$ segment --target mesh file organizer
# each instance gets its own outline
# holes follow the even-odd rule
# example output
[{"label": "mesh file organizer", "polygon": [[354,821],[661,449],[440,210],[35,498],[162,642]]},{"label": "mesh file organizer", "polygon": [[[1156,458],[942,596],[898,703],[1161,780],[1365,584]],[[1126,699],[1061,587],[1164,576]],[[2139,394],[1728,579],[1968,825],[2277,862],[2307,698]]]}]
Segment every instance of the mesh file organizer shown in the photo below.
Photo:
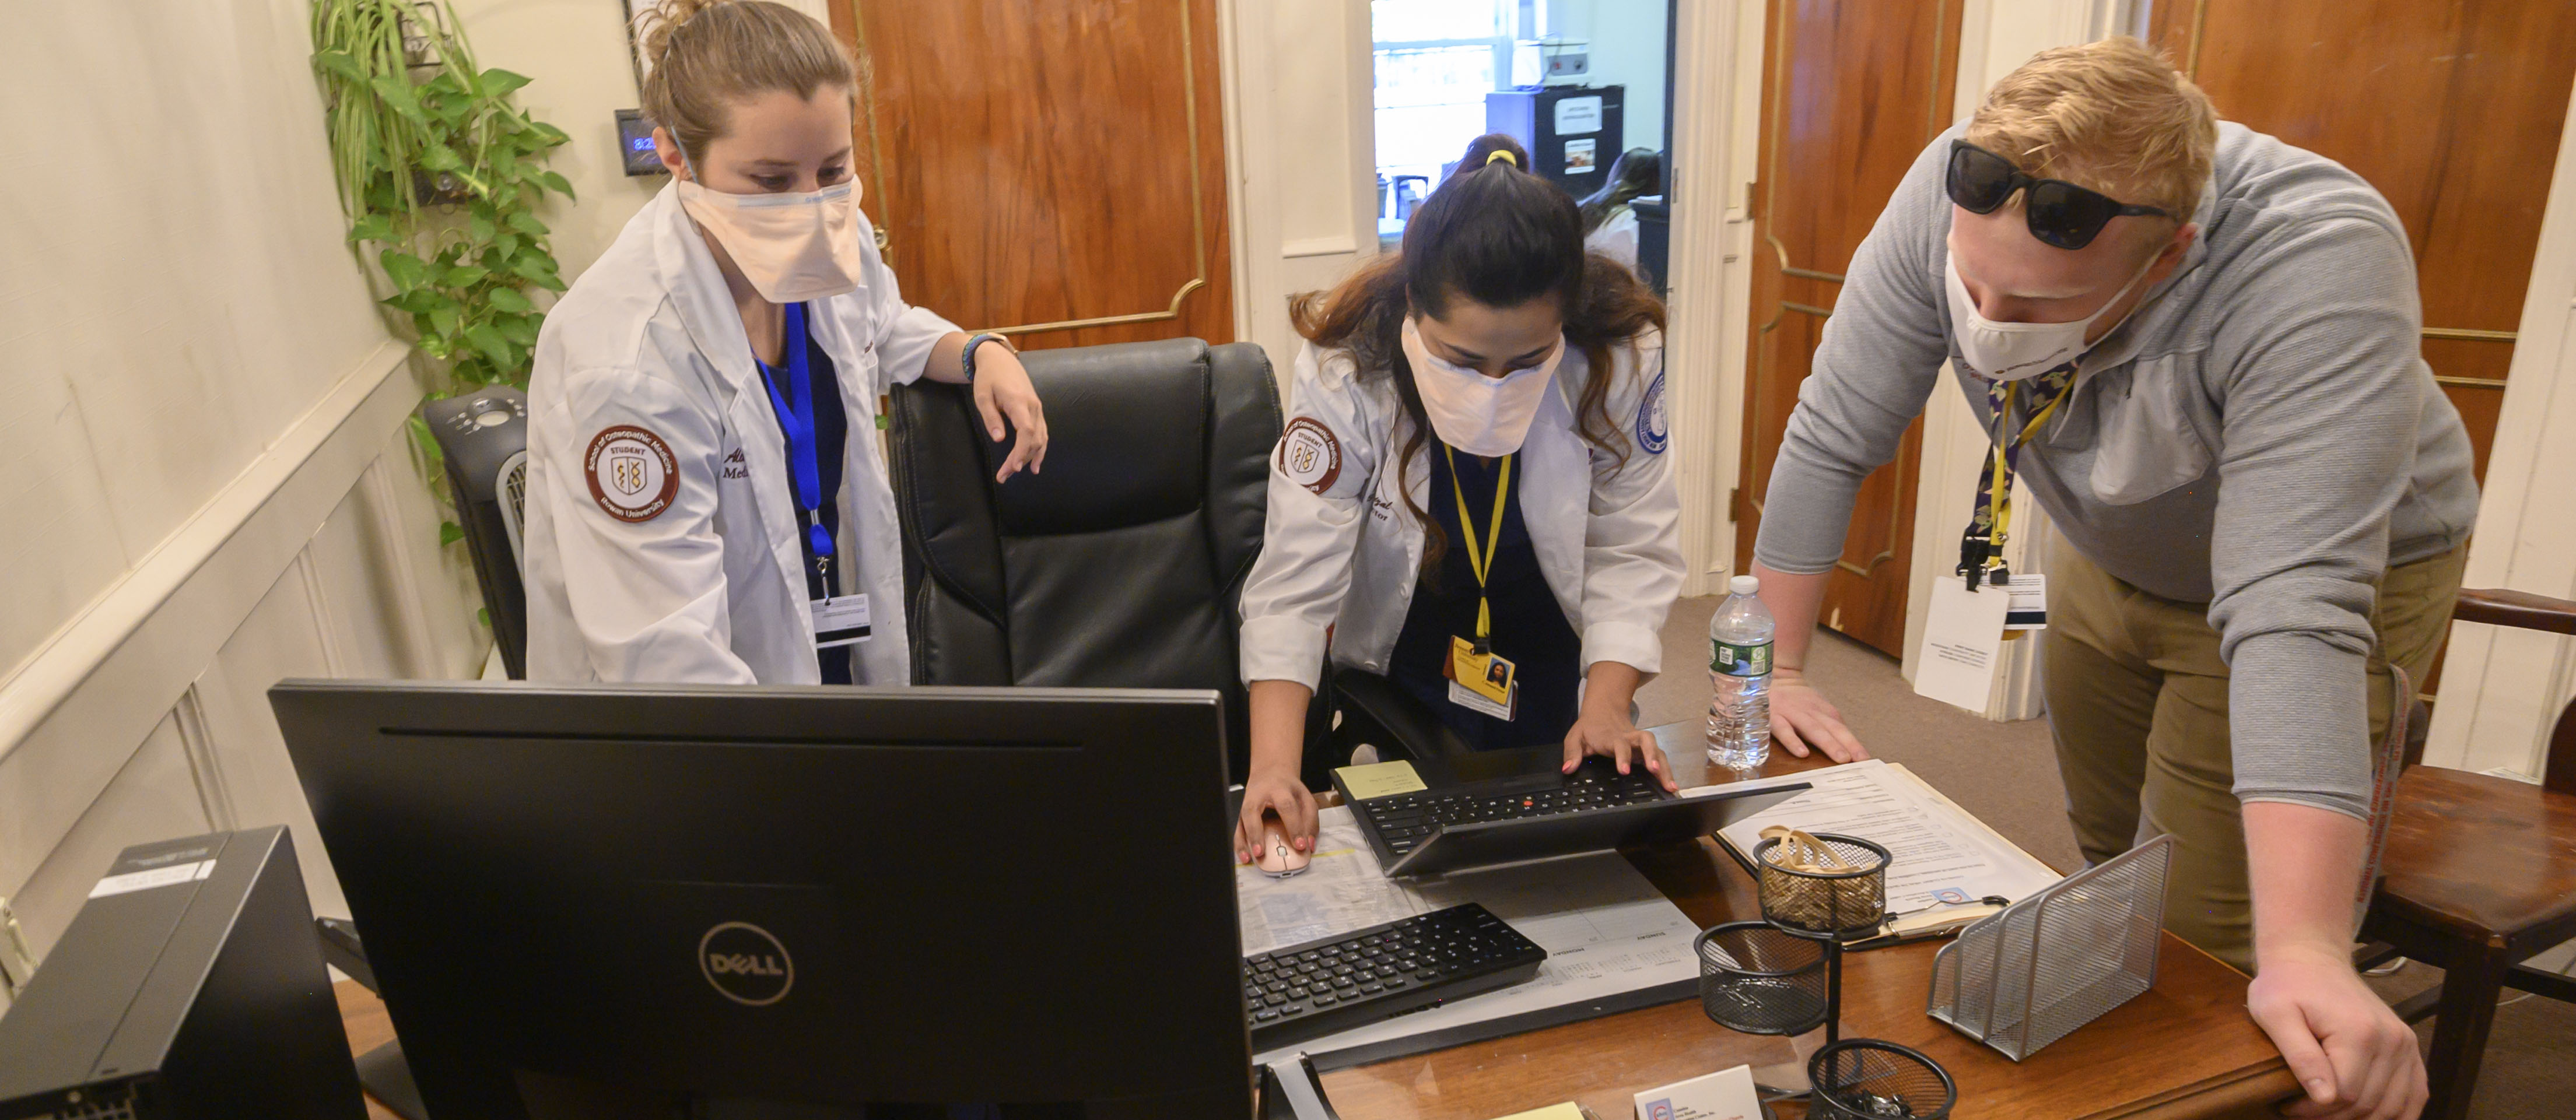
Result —
[{"label": "mesh file organizer", "polygon": [[1928,1007],[1929,1015],[2019,1061],[2153,986],[2172,838],[2161,836],[2108,862],[2069,877],[1965,929],[1936,956]]}]

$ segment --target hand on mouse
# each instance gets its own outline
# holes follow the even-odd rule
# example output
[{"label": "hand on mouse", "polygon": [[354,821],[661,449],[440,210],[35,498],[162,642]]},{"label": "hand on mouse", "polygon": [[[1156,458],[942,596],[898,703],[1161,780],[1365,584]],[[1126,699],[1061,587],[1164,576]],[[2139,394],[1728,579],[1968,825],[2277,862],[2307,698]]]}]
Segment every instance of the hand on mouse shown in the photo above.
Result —
[{"label": "hand on mouse", "polygon": [[1278,818],[1296,851],[1312,855],[1318,826],[1317,809],[1313,796],[1295,774],[1256,769],[1247,780],[1236,836],[1237,863],[1253,863],[1261,845],[1265,814]]}]

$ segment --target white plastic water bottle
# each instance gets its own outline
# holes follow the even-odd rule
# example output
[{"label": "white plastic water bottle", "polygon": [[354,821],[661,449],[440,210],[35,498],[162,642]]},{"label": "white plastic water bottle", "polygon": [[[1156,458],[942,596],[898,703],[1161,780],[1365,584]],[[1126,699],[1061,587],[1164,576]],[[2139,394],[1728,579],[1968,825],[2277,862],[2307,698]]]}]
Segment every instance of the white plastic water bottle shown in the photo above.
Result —
[{"label": "white plastic water bottle", "polygon": [[1768,759],[1770,733],[1768,701],[1775,619],[1757,596],[1759,584],[1756,576],[1738,575],[1729,582],[1730,596],[1713,615],[1710,624],[1712,696],[1707,727],[1709,763],[1743,771],[1759,767]]}]

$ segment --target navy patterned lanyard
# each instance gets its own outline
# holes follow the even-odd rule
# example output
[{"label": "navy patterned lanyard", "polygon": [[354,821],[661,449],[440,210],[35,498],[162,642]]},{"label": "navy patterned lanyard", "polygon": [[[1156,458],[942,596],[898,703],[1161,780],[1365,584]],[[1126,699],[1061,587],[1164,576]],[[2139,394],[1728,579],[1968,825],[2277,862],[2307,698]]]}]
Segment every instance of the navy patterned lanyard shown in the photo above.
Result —
[{"label": "navy patterned lanyard", "polygon": [[2073,360],[2030,379],[2032,415],[2017,436],[2007,438],[2007,431],[2019,381],[1991,381],[1987,387],[1992,422],[1991,433],[1994,448],[1982,468],[1970,524],[1963,535],[1958,573],[1965,577],[1968,589],[1975,590],[1991,569],[1997,583],[2010,580],[2004,554],[2010,519],[2011,486],[2020,450],[2069,394],[2079,367]]},{"label": "navy patterned lanyard", "polygon": [[785,438],[795,499],[807,525],[808,542],[827,597],[831,592],[830,564],[835,549],[832,535],[821,522],[820,513],[825,497],[822,493],[804,304],[792,304],[785,306],[786,393],[782,394],[776,368],[757,362]]}]

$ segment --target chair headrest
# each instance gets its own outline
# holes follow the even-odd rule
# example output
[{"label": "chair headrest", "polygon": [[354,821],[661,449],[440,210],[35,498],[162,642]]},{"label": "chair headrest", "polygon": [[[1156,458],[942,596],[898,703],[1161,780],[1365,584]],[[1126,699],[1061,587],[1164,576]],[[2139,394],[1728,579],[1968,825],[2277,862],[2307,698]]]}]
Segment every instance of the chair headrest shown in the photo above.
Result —
[{"label": "chair headrest", "polygon": [[[996,491],[997,530],[1008,538],[1095,532],[1153,522],[1197,511],[1204,502],[1208,482],[1206,429],[1210,412],[1209,347],[1193,338],[1131,344],[1029,352],[1022,358],[1045,405],[1051,444],[1044,473],[1019,475]],[[1008,446],[987,446],[987,454],[997,465]]]}]

